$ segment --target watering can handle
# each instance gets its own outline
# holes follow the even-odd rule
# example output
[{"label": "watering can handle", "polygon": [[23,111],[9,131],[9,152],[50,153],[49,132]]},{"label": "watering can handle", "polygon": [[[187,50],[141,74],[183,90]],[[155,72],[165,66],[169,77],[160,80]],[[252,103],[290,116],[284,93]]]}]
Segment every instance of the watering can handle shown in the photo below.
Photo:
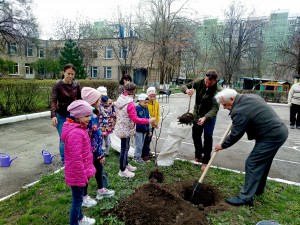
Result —
[{"label": "watering can handle", "polygon": [[0,152],[0,156],[1,154],[6,155],[8,156],[8,154],[3,152]]},{"label": "watering can handle", "polygon": [[[198,182],[201,183],[202,183],[202,182],[204,179],[206,175],[206,174],[218,152],[219,151],[214,151],[214,152],[211,158],[202,174]],[[221,144],[223,143],[225,139],[228,135],[232,127],[232,122],[231,122],[224,134],[220,142]]]}]

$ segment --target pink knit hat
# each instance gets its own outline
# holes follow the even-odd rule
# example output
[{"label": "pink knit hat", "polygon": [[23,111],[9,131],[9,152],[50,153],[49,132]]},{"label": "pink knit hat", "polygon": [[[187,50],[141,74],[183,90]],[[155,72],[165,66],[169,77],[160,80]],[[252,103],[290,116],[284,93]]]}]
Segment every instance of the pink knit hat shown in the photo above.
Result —
[{"label": "pink knit hat", "polygon": [[70,115],[76,118],[84,117],[87,116],[92,115],[92,108],[90,104],[83,100],[74,100],[67,108],[67,109],[70,113]]},{"label": "pink knit hat", "polygon": [[81,91],[81,96],[83,100],[87,102],[91,105],[98,101],[101,97],[101,93],[95,89],[93,88],[87,87],[83,87]]}]

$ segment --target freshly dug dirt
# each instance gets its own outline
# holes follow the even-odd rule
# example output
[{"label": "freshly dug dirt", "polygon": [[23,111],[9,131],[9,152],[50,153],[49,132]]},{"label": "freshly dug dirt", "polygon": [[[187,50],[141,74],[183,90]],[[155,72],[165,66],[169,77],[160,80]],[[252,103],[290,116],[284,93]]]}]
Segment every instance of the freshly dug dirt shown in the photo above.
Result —
[{"label": "freshly dug dirt", "polygon": [[[107,212],[115,215],[125,222],[126,225],[183,225],[205,225],[209,224],[206,218],[207,212],[217,212],[227,210],[231,207],[226,204],[216,188],[208,185],[202,184],[200,191],[194,194],[193,199],[191,197],[194,188],[195,182],[189,180],[167,185],[153,182],[146,184],[135,190],[133,194],[120,202],[119,205],[109,212]],[[194,205],[189,201],[193,200]]]},{"label": "freshly dug dirt", "polygon": [[155,170],[150,172],[149,179],[150,181],[154,182],[163,183],[164,179],[164,174],[157,169]]}]

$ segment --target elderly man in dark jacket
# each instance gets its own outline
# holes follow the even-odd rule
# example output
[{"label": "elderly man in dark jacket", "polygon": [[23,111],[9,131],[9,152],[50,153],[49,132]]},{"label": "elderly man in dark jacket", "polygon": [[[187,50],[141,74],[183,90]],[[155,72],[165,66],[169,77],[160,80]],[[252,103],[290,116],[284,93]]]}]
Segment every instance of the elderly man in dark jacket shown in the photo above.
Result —
[{"label": "elderly man in dark jacket", "polygon": [[[204,79],[199,79],[187,84],[181,87],[182,92],[191,96],[193,95],[194,91],[196,91],[196,95],[194,109],[194,113],[195,121],[192,128],[192,136],[194,144],[195,150],[195,162],[202,162],[202,166],[201,169],[204,170],[207,164],[210,159],[211,155],[213,140],[213,133],[216,121],[216,116],[219,109],[219,106],[217,102],[214,98],[215,94],[220,90],[220,88],[217,83],[217,72],[214,70],[208,70],[206,74]],[[202,146],[202,134],[204,130],[204,142]]]},{"label": "elderly man in dark jacket", "polygon": [[243,205],[252,205],[253,203],[254,195],[259,195],[263,194],[265,187],[268,174],[273,160],[278,150],[285,142],[288,136],[288,130],[286,126],[276,113],[262,98],[257,95],[249,94],[248,95],[238,94],[234,89],[224,89],[215,96],[216,100],[223,105],[224,109],[229,109],[232,122],[232,129],[230,135],[226,138],[222,144],[217,144],[215,147],[215,152],[227,148],[235,144],[246,132],[249,140],[255,140],[255,144],[253,149],[247,159],[245,166],[245,183],[237,197],[225,199],[227,203],[238,206]]}]

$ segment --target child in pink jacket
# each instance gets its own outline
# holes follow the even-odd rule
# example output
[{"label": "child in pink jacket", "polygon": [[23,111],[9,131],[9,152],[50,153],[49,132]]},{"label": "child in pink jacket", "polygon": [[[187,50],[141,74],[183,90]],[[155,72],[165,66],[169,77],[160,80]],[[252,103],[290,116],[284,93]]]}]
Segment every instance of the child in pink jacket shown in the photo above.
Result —
[{"label": "child in pink jacket", "polygon": [[136,89],[136,85],[131,82],[124,85],[124,94],[122,94],[118,97],[117,102],[115,107],[117,118],[115,129],[115,134],[121,139],[120,162],[120,170],[118,174],[121,177],[131,178],[135,176],[135,173],[133,173],[137,168],[133,166],[128,163],[128,153],[130,146],[130,137],[134,136],[135,132],[135,123],[144,124],[155,123],[156,119],[154,118],[146,119],[148,118],[140,118],[137,116],[136,109],[133,99],[135,95]]},{"label": "child in pink jacket", "polygon": [[65,144],[64,152],[65,154],[65,181],[67,185],[71,186],[72,194],[72,204],[70,212],[70,224],[95,224],[95,220],[82,215],[82,206],[84,189],[88,182],[88,179],[95,174],[96,170],[93,164],[93,157],[90,139],[87,130],[87,126],[91,120],[92,108],[88,103],[82,100],[75,100],[66,108],[70,113],[70,117],[68,117],[66,122],[63,124],[62,133],[62,139]]}]

